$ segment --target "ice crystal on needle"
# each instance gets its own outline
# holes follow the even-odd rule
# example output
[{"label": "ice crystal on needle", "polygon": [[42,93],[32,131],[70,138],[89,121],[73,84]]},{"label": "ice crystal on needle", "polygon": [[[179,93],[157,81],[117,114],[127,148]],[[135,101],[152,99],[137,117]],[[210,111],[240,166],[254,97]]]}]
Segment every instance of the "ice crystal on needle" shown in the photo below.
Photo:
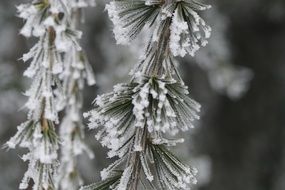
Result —
[{"label": "ice crystal on needle", "polygon": [[181,3],[183,4],[177,7],[172,18],[170,41],[170,48],[174,56],[179,56],[184,57],[188,52],[192,56],[194,56],[196,51],[202,46],[206,46],[208,42],[207,40],[210,36],[211,32],[211,28],[205,24],[205,21],[194,11],[199,10],[205,10],[211,6],[201,6],[193,8],[190,4],[185,4]]},{"label": "ice crystal on needle", "polygon": [[[30,3],[24,4],[18,6],[19,17],[24,19],[25,23],[20,33],[27,37],[33,36],[38,38],[38,42],[34,45],[28,53],[24,54],[22,58],[24,62],[30,62],[30,65],[24,73],[25,76],[33,79],[30,89],[26,91],[25,95],[29,97],[25,106],[28,110],[28,120],[18,127],[18,132],[5,144],[9,148],[14,148],[18,145],[26,148],[30,151],[23,156],[23,160],[29,162],[28,169],[24,176],[19,188],[24,189],[29,188],[30,180],[33,180],[33,190],[41,189],[46,190],[57,189],[55,181],[56,174],[57,176],[59,140],[54,127],[59,123],[58,112],[67,106],[66,102],[68,97],[68,108],[71,108],[63,124],[67,125],[61,130],[63,135],[68,136],[72,135],[73,141],[64,140],[64,146],[70,143],[72,147],[67,147],[68,153],[72,152],[72,156],[80,154],[84,150],[88,150],[82,143],[83,134],[80,119],[80,110],[82,103],[78,93],[74,88],[83,89],[84,78],[88,78],[90,84],[94,84],[94,79],[92,73],[79,45],[78,40],[81,36],[81,32],[76,30],[73,26],[71,16],[73,9],[77,6],[81,7],[93,2],[83,0],[79,1],[35,0]],[[71,87],[76,94],[69,95]],[[73,169],[75,165],[70,164],[69,165],[69,170],[71,165]],[[62,189],[71,189],[69,188],[63,187]],[[65,154],[64,160],[67,159]]]},{"label": "ice crystal on needle", "polygon": [[[111,4],[106,5],[110,19],[113,21],[114,27],[113,31],[118,44],[127,44],[138,35],[142,28],[146,25],[152,26],[153,22],[158,14],[158,9],[159,1],[151,6],[145,6],[145,1],[141,0],[135,0],[131,2],[127,0],[123,0],[121,1],[113,1],[109,3]],[[132,12],[128,12],[128,10],[132,10]],[[132,9],[137,7],[139,9]]]}]

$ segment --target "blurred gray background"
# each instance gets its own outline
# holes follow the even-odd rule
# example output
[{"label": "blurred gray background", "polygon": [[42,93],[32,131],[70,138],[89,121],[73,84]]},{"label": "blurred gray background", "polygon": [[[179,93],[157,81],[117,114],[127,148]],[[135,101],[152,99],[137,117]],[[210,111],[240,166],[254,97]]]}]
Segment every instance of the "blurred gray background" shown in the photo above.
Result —
[{"label": "blurred gray background", "polygon": [[[213,35],[207,47],[200,50],[196,58],[186,57],[180,60],[180,66],[185,82],[189,87],[191,95],[202,104],[203,108],[201,120],[196,124],[196,129],[184,136],[186,140],[184,145],[179,146],[175,152],[186,162],[199,168],[198,190],[285,190],[285,0],[279,0],[207,0],[214,7],[204,16],[213,29]],[[4,144],[16,131],[16,126],[25,120],[25,111],[21,109],[26,99],[23,93],[31,81],[21,76],[27,65],[18,60],[22,54],[28,51],[34,40],[27,40],[17,34],[23,24],[22,20],[16,17],[16,10],[15,6],[24,1],[16,0],[0,0],[0,145]],[[117,46],[112,33],[112,26],[104,10],[105,2],[100,0],[95,8],[88,8],[85,13],[86,20],[81,29],[84,33],[82,44],[96,73],[97,85],[93,87],[87,87],[84,93],[85,97],[84,111],[91,109],[91,102],[97,95],[111,90],[114,84],[128,81],[128,72],[137,61],[137,57],[143,48],[138,42],[134,42],[135,48],[130,49],[123,46]],[[8,152],[0,149],[0,190],[13,190],[18,189],[18,184],[27,166],[20,158],[25,150],[12,150]],[[94,138],[95,132],[86,130],[87,134],[86,140],[95,152],[95,159],[89,160],[86,155],[80,158],[80,168],[86,184],[99,179],[99,171],[108,165],[109,161],[106,157],[105,151]]]}]

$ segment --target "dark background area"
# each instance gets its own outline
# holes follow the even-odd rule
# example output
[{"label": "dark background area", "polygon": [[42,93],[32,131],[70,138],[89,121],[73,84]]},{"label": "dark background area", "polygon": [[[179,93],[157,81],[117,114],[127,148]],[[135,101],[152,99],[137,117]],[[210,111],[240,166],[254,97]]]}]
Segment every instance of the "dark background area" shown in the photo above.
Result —
[{"label": "dark background area", "polygon": [[[207,48],[202,48],[195,59],[188,57],[180,60],[180,66],[185,82],[189,86],[192,97],[201,103],[203,107],[201,120],[197,124],[197,128],[185,136],[186,140],[184,145],[179,146],[177,153],[181,155],[184,161],[198,167],[200,172],[197,189],[202,190],[285,190],[285,184],[285,17],[285,0],[280,0],[215,0],[206,2],[214,6],[205,16],[206,20],[213,28],[213,40]],[[22,94],[29,85],[30,81],[21,75],[27,65],[18,60],[33,44],[33,40],[27,40],[17,34],[22,24],[22,20],[16,17],[16,10],[15,6],[23,1],[18,0],[0,1],[0,143],[4,144],[16,131],[16,126],[25,120],[25,111],[21,109],[26,99]],[[110,90],[115,83],[128,81],[128,72],[135,63],[142,48],[139,44],[135,44],[137,48],[130,48],[116,45],[112,32],[112,26],[104,10],[105,2],[99,1],[95,8],[87,8],[85,16],[87,21],[81,26],[84,33],[82,44],[96,73],[97,85],[93,87],[87,87],[85,91],[85,106],[84,111],[90,110],[92,101],[97,95]],[[0,149],[0,190],[16,190],[27,165],[19,158],[26,150],[12,150],[8,152]],[[86,156],[82,156],[80,166],[82,174],[87,184],[98,179],[99,171],[108,165],[109,161],[105,157],[105,151],[94,138],[95,131],[87,131],[86,141],[93,149],[95,153],[95,159],[89,160]],[[216,80],[220,81],[218,87],[212,82]],[[244,68],[246,72],[239,72],[239,68]],[[239,93],[238,89],[244,89],[243,93]]]}]

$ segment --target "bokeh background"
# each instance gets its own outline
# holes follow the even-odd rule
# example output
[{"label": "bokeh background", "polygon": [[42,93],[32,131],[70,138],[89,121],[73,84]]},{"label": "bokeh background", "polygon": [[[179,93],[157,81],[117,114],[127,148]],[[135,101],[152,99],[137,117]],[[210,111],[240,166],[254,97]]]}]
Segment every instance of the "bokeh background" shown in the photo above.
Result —
[{"label": "bokeh background", "polygon": [[[213,35],[207,47],[200,50],[195,58],[187,57],[181,59],[179,66],[186,84],[190,87],[190,92],[193,97],[202,104],[203,108],[201,120],[196,124],[197,128],[183,135],[187,142],[175,150],[184,161],[199,168],[198,190],[285,190],[285,0],[207,0],[214,7],[204,16],[213,29]],[[25,120],[25,110],[21,109],[26,99],[23,93],[31,81],[21,76],[27,65],[19,60],[22,54],[28,51],[34,40],[27,40],[17,34],[23,24],[22,20],[16,17],[16,5],[25,1],[21,0],[0,0],[0,145],[4,144],[16,131],[16,126]],[[111,90],[114,84],[128,81],[128,72],[136,62],[139,55],[143,48],[140,43],[134,42],[133,48],[117,46],[112,33],[112,26],[104,9],[105,1],[100,0],[96,7],[87,9],[85,13],[86,20],[82,27],[84,34],[82,44],[96,73],[97,85],[93,87],[87,87],[84,93],[85,97],[84,111],[91,109],[91,102],[97,95]],[[20,158],[25,150],[12,150],[8,152],[0,149],[0,190],[13,190],[18,189],[18,184],[27,166]],[[105,151],[94,138],[95,132],[86,130],[87,134],[86,141],[95,152],[95,157],[92,161],[85,156],[80,157],[80,169],[86,184],[99,179],[99,171],[108,165],[109,161],[106,157]]]}]

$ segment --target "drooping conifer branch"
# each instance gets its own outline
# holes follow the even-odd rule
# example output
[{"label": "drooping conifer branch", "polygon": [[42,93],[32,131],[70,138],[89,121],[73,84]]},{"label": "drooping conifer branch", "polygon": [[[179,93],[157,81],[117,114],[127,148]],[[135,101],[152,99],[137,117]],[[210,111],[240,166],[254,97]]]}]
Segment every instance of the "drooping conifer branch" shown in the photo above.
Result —
[{"label": "drooping conifer branch", "polygon": [[[19,17],[23,18],[25,23],[20,33],[26,37],[35,37],[39,41],[33,46],[29,52],[23,55],[23,61],[31,64],[23,74],[33,80],[30,89],[24,94],[29,97],[25,106],[28,110],[28,114],[27,121],[22,124],[18,127],[18,132],[4,145],[10,148],[14,148],[18,145],[21,147],[27,148],[29,152],[23,156],[23,160],[29,162],[28,169],[19,187],[21,189],[26,189],[31,185],[34,190],[50,190],[57,189],[55,178],[57,174],[59,162],[58,161],[59,138],[56,132],[55,128],[59,123],[58,112],[66,106],[66,96],[70,95],[63,91],[62,74],[67,72],[67,67],[66,62],[69,62],[64,57],[71,49],[78,53],[81,49],[78,43],[81,33],[75,29],[72,25],[71,15],[72,5],[71,1],[59,0],[35,0],[30,3],[24,4],[18,6]],[[88,68],[80,67],[81,75],[87,76]]]},{"label": "drooping conifer branch", "polygon": [[122,190],[151,189],[189,189],[191,185],[196,183],[197,169],[184,165],[168,148],[184,141],[171,136],[181,131],[186,131],[193,127],[194,120],[199,118],[200,105],[188,96],[188,89],[183,82],[175,65],[175,56],[193,55],[201,46],[205,46],[210,35],[211,29],[197,13],[211,7],[192,0],[174,0],[170,1],[156,0],[115,0],[106,6],[110,17],[114,24],[114,33],[118,43],[127,44],[138,37],[142,30],[146,30],[151,35],[139,63],[132,71],[132,80],[128,83],[115,85],[113,92],[98,96],[94,102],[95,108],[84,115],[90,119],[89,128],[99,129],[96,137],[103,145],[110,149],[108,157],[117,157],[116,161],[101,172],[102,182],[81,188],[85,190],[111,189]]},{"label": "drooping conifer branch", "polygon": [[[70,45],[70,49],[64,54],[64,72],[59,76],[63,82],[63,90],[66,97],[65,104],[65,115],[60,126],[60,137],[62,142],[61,147],[61,155],[59,171],[59,175],[57,179],[58,188],[62,190],[77,190],[83,183],[78,168],[78,156],[84,152],[88,154],[90,158],[93,158],[93,153],[84,142],[84,126],[82,120],[83,95],[82,93],[86,80],[88,85],[94,85],[95,81],[91,67],[89,64],[86,56],[82,49]],[[66,2],[69,8],[71,20],[70,26],[73,30],[77,30],[81,20],[83,8],[90,6],[94,6],[95,4],[93,0],[70,0]]]}]

